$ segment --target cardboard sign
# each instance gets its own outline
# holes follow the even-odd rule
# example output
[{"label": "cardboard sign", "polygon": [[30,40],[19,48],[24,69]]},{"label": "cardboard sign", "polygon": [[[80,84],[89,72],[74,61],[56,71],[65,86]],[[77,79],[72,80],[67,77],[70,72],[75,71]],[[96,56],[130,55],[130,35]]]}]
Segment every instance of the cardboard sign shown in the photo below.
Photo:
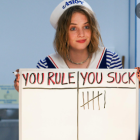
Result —
[{"label": "cardboard sign", "polygon": [[20,79],[19,100],[19,128],[20,132],[19,136],[20,140],[39,140],[37,139],[46,140],[104,140],[138,140],[138,81],[136,77],[136,70],[132,70],[104,69],[70,69],[66,70],[62,69],[45,69],[47,70],[39,69],[20,69],[20,73],[21,77]]}]

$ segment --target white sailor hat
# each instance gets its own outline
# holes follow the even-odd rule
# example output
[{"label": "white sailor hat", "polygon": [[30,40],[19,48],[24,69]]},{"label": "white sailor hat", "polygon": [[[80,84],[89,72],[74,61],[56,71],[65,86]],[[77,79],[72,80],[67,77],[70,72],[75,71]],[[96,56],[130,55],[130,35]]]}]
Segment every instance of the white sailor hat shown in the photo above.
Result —
[{"label": "white sailor hat", "polygon": [[57,27],[57,23],[60,17],[66,9],[71,8],[69,7],[80,5],[84,6],[93,11],[89,4],[83,0],[63,0],[54,10],[51,15],[50,20],[52,26],[56,29]]}]

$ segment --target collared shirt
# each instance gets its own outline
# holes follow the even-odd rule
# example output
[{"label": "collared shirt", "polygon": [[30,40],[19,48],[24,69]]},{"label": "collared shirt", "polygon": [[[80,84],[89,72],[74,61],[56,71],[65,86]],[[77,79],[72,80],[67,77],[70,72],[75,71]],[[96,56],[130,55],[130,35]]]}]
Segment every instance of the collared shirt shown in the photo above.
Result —
[{"label": "collared shirt", "polygon": [[[122,69],[122,63],[118,55],[118,54],[115,53],[108,50],[104,47],[100,47],[96,52],[92,54],[92,57],[88,68],[93,69],[91,68],[96,69]],[[46,59],[42,60],[38,60],[40,61],[38,62],[36,67],[39,68],[53,68],[68,69],[68,66],[67,65],[61,56],[57,53],[53,54],[52,54],[44,58]]]}]

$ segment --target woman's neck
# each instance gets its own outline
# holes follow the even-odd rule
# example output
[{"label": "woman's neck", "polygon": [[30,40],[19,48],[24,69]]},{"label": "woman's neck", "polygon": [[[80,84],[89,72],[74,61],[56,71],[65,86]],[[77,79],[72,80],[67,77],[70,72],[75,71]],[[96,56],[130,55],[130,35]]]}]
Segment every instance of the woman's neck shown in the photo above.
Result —
[{"label": "woman's neck", "polygon": [[89,56],[88,50],[87,49],[85,50],[79,50],[81,51],[77,50],[79,51],[75,50],[70,50],[68,56],[70,60],[76,63],[80,63],[86,60]]},{"label": "woman's neck", "polygon": [[[81,51],[77,50],[79,51],[74,50],[70,50],[69,53],[70,54],[66,57],[68,57],[65,61],[69,68],[88,68],[91,58],[91,56],[89,56],[89,54],[87,50]],[[77,64],[80,63],[82,64]]]}]

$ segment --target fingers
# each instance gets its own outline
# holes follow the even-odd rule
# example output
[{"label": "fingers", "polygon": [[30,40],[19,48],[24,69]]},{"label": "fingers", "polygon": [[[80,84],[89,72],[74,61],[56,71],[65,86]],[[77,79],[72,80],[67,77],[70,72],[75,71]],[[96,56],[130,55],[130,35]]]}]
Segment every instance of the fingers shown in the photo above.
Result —
[{"label": "fingers", "polygon": [[16,78],[14,81],[14,85],[15,89],[19,92],[19,81],[16,81]]},{"label": "fingers", "polygon": [[140,87],[140,67],[136,67],[135,69],[137,69],[136,75],[139,81],[139,89]]},{"label": "fingers", "polygon": [[135,69],[140,70],[140,67],[135,67]]},{"label": "fingers", "polygon": [[139,80],[140,82],[140,67],[136,67],[137,71],[136,73],[137,77]]},{"label": "fingers", "polygon": [[[19,83],[20,75],[18,74],[16,74],[16,77],[14,81],[14,85],[15,89],[19,92]],[[19,69],[17,69],[16,72],[19,72]]]},{"label": "fingers", "polygon": [[[16,81],[19,81],[20,77],[20,75],[18,74],[16,74]],[[16,72],[19,72],[19,69],[17,69]]]},{"label": "fingers", "polygon": [[19,74],[16,74],[16,80],[15,81],[19,82],[20,76]]}]

